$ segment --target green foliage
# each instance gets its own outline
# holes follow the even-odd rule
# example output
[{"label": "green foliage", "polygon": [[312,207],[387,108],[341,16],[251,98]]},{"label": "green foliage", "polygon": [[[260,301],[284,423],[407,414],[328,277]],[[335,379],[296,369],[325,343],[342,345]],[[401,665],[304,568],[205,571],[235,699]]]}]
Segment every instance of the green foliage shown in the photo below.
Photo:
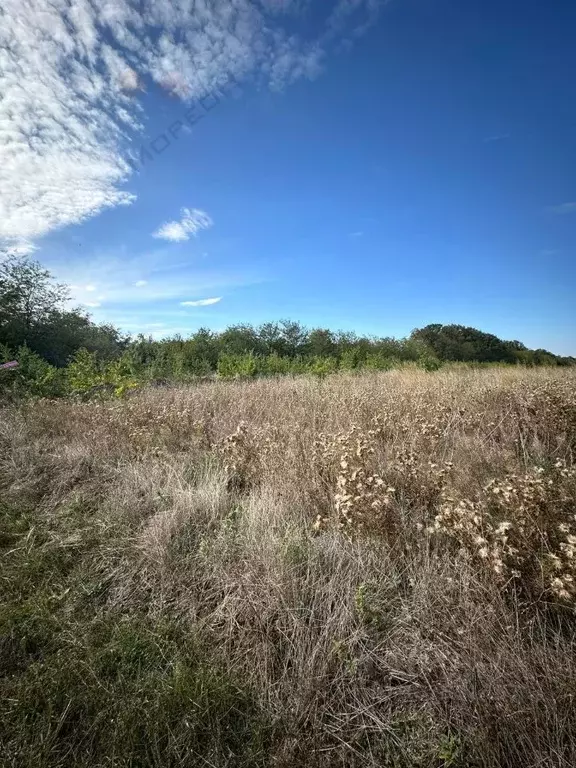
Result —
[{"label": "green foliage", "polygon": [[574,364],[574,358],[560,358],[545,350],[528,350],[520,341],[504,341],[495,336],[470,327],[451,325],[432,324],[420,329],[414,330],[409,340],[426,345],[438,360],[489,363],[518,363],[526,365],[543,365]]},{"label": "green foliage", "polygon": [[343,350],[340,357],[339,368],[342,370],[351,371],[356,369],[361,363],[361,358],[358,350],[352,348]]},{"label": "green foliage", "polygon": [[42,268],[39,263],[24,257],[10,255],[0,263],[0,331],[4,343],[17,347],[38,335],[39,325],[49,320],[51,313],[59,308],[66,299],[68,292],[66,286],[54,284],[48,271]]},{"label": "green foliage", "polygon": [[405,339],[359,337],[355,333],[318,328],[309,329],[291,320],[264,323],[258,327],[247,324],[236,324],[219,333],[201,327],[186,340],[178,336],[157,341],[140,335],[130,341],[111,325],[97,325],[82,311],[63,309],[68,295],[67,287],[53,283],[50,273],[29,258],[10,256],[0,264],[0,350],[4,350],[6,360],[14,357],[20,360],[20,369],[0,373],[0,392],[5,396],[57,396],[71,392],[85,395],[111,393],[122,398],[142,382],[164,380],[191,381],[216,375],[222,379],[249,379],[257,376],[310,375],[320,380],[337,371],[385,371],[404,366],[415,366],[433,373],[445,363],[479,365],[510,363],[529,366],[575,365],[576,359],[558,357],[543,349],[529,350],[520,341],[504,341],[492,335],[465,326],[433,324],[414,331]]},{"label": "green foliage", "polygon": [[330,330],[326,329],[314,329],[309,332],[306,344],[306,354],[313,357],[326,359],[335,356],[337,352],[336,342],[334,336]]},{"label": "green foliage", "polygon": [[442,763],[443,768],[449,768],[461,764],[462,750],[462,739],[457,735],[451,734],[441,736],[439,747],[438,745],[438,758]]},{"label": "green foliage", "polygon": [[135,377],[133,361],[129,353],[124,355],[118,359],[105,364],[99,360],[96,353],[80,348],[66,370],[67,383],[71,393],[84,395],[97,394],[113,394],[117,397],[123,397],[131,391],[138,387],[138,382]]},{"label": "green foliage", "polygon": [[257,374],[258,370],[257,360],[252,352],[245,354],[232,354],[224,353],[219,357],[217,371],[219,378],[227,379],[244,378],[252,378]]},{"label": "green foliage", "polygon": [[354,597],[355,605],[358,616],[363,624],[369,627],[380,629],[383,624],[383,618],[381,613],[375,606],[376,601],[372,585],[361,583],[357,589]]},{"label": "green foliage", "polygon": [[25,345],[19,347],[13,356],[4,344],[0,352],[3,362],[13,359],[17,359],[19,363],[18,369],[0,370],[0,393],[5,397],[57,397],[66,394],[66,382],[64,372],[52,366],[31,350]]},{"label": "green foliage", "polygon": [[265,346],[260,338],[258,332],[250,325],[244,323],[239,325],[231,326],[221,333],[219,339],[219,346],[221,353],[234,356],[240,357],[248,353],[256,354],[260,355],[266,352]]},{"label": "green foliage", "polygon": [[9,668],[0,677],[2,695],[0,735],[7,765],[105,765],[113,754],[115,765],[196,765],[195,755],[208,755],[220,765],[259,765],[266,725],[248,689],[219,666],[183,627],[146,619],[136,614],[120,618],[108,613],[81,624],[69,620],[63,611],[54,613],[39,597],[19,607],[11,606],[0,614],[0,630],[7,646]]},{"label": "green foliage", "polygon": [[433,372],[438,370],[442,367],[442,363],[437,357],[430,355],[424,355],[418,362],[420,367],[427,371]]},{"label": "green foliage", "polygon": [[121,398],[138,387],[138,383],[134,376],[130,360],[126,355],[119,359],[108,363],[104,370],[104,378],[106,383],[114,387],[114,396]]},{"label": "green foliage", "polygon": [[110,359],[118,355],[126,345],[126,341],[112,325],[95,325],[87,315],[79,310],[67,310],[63,308],[68,299],[68,290],[66,286],[54,283],[51,274],[38,263],[27,257],[9,255],[0,265],[0,341],[13,349],[25,345],[53,365],[59,367],[65,366],[71,356],[81,347],[96,352],[103,359]]},{"label": "green foliage", "polygon": [[275,352],[262,359],[261,371],[264,375],[275,376],[286,375],[293,372],[293,360],[286,356],[280,356]]},{"label": "green foliage", "polygon": [[393,358],[386,357],[380,352],[373,354],[369,354],[366,358],[362,366],[365,369],[369,371],[385,371],[393,369],[398,361]]},{"label": "green foliage", "polygon": [[73,359],[67,368],[66,372],[68,382],[72,392],[84,393],[93,388],[105,384],[105,378],[102,366],[97,362],[96,354],[81,347],[76,353]]},{"label": "green foliage", "polygon": [[334,373],[338,368],[338,360],[334,357],[328,357],[316,356],[309,362],[309,372],[322,381],[327,375]]}]

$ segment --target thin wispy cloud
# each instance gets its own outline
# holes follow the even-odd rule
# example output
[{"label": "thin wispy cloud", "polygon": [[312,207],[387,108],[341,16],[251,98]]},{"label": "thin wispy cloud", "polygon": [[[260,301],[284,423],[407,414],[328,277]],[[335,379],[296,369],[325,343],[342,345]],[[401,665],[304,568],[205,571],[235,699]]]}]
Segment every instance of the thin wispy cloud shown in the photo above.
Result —
[{"label": "thin wispy cloud", "polygon": [[[165,322],[166,316],[173,312],[176,322],[189,321],[191,311],[180,303],[192,300],[190,296],[207,297],[211,301],[242,287],[259,284],[267,280],[266,265],[239,265],[216,268],[205,262],[192,263],[175,255],[172,247],[168,245],[146,252],[132,252],[124,246],[113,252],[87,252],[82,262],[75,262],[60,256],[48,260],[46,264],[57,280],[70,286],[71,304],[85,306],[98,303],[100,307],[90,307],[97,322],[113,322],[124,330],[133,329],[145,322]],[[210,304],[196,304],[201,308]],[[197,301],[207,300],[200,297]]]},{"label": "thin wispy cloud", "polygon": [[365,232],[361,231],[356,231],[349,234],[349,237],[354,238],[358,238],[363,236]]},{"label": "thin wispy cloud", "polygon": [[348,22],[352,35],[361,34],[374,20],[383,0],[341,0],[326,4],[324,25],[312,40],[282,27],[286,13],[311,7],[311,0],[292,2],[277,0],[214,0],[210,3],[166,0],[72,0],[3,0],[0,36],[0,245],[31,249],[33,241],[55,229],[80,222],[110,207],[130,204],[136,199],[126,186],[133,170],[126,157],[126,146],[146,122],[138,95],[154,85],[189,103],[225,87],[229,82],[254,77],[266,79],[273,88],[281,88],[299,78],[315,78]]},{"label": "thin wispy cloud", "polygon": [[13,255],[20,256],[25,256],[34,253],[38,248],[35,244],[29,241],[16,239],[12,239],[3,243],[0,240],[0,247],[3,247]]},{"label": "thin wispy cloud", "polygon": [[562,215],[576,213],[576,202],[567,202],[562,204],[550,207],[549,211],[555,214]]},{"label": "thin wispy cloud", "polygon": [[181,306],[192,307],[196,307],[209,306],[218,303],[222,300],[222,297],[216,297],[212,298],[208,298],[196,300],[186,301],[181,302]]},{"label": "thin wispy cloud", "polygon": [[266,11],[277,14],[297,14],[303,11],[307,4],[306,0],[260,0],[260,2]]},{"label": "thin wispy cloud", "polygon": [[375,22],[382,6],[390,0],[338,0],[327,22],[325,38],[339,36],[345,29],[347,39],[357,38],[364,34]]},{"label": "thin wispy cloud", "polygon": [[213,225],[213,221],[207,213],[198,209],[181,208],[181,219],[167,222],[162,225],[153,233],[153,237],[175,242],[186,241],[192,236],[196,236],[201,231],[209,228]]},{"label": "thin wispy cloud", "polygon": [[510,138],[512,134],[508,133],[504,133],[506,134],[498,134],[490,136],[487,137],[483,139],[484,143],[490,143],[502,141]]}]

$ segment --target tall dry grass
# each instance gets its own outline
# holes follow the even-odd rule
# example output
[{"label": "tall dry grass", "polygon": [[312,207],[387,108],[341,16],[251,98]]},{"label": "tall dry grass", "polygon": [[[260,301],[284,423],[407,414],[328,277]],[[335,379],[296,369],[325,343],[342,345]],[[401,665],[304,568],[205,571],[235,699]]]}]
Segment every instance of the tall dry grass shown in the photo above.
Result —
[{"label": "tall dry grass", "polygon": [[2,539],[0,645],[2,672],[2,761],[11,766],[576,766],[576,673],[573,571],[576,518],[576,378],[570,370],[489,370],[399,371],[358,377],[338,375],[319,382],[300,378],[147,390],[123,402],[36,402],[1,413]]}]

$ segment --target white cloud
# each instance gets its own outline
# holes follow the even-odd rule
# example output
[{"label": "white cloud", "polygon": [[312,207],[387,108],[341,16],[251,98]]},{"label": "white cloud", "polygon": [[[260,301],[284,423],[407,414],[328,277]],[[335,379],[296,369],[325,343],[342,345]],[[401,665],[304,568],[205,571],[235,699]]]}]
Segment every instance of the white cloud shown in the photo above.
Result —
[{"label": "white cloud", "polygon": [[188,240],[191,234],[196,236],[199,231],[210,228],[213,224],[211,217],[204,211],[196,209],[181,208],[181,219],[178,221],[172,221],[164,223],[160,228],[153,233],[153,237],[175,242]]},{"label": "white cloud", "polygon": [[222,297],[215,297],[213,298],[209,298],[190,301],[185,301],[181,302],[182,306],[196,307],[203,306],[207,306],[215,304],[221,301]]},{"label": "white cloud", "polygon": [[143,287],[148,284],[146,280],[138,280],[132,284],[136,287]]},{"label": "white cloud", "polygon": [[569,202],[558,205],[550,207],[550,212],[561,215],[573,213],[576,213],[576,202]]},{"label": "white cloud", "polygon": [[121,74],[119,79],[120,83],[122,89],[128,91],[138,90],[141,87],[137,73],[128,66]]},{"label": "white cloud", "polygon": [[91,308],[96,308],[101,306],[100,302],[84,302],[84,306]]},{"label": "white cloud", "polygon": [[384,0],[338,0],[326,6],[324,27],[311,40],[280,27],[286,13],[310,8],[310,0],[128,0],[2,0],[0,39],[0,244],[13,246],[39,238],[57,228],[78,223],[111,207],[133,203],[134,196],[125,188],[132,171],[125,148],[142,127],[143,113],[137,98],[139,92],[153,83],[185,101],[199,98],[252,75],[267,80],[276,89],[300,77],[316,77],[337,35],[358,36],[371,24]]},{"label": "white cloud", "polygon": [[365,234],[364,233],[363,231],[357,231],[350,233],[349,237],[357,238],[361,237]]},{"label": "white cloud", "polygon": [[6,255],[10,254],[18,256],[23,256],[28,255],[38,250],[38,247],[30,241],[22,240],[14,240],[14,241],[5,243],[6,251]]},{"label": "white cloud", "polygon": [[10,244],[22,239],[35,239],[57,227],[77,222],[110,206],[132,202],[132,196],[120,188],[130,169],[118,151],[123,131],[138,124],[130,113],[128,97],[122,92],[115,70],[121,57],[100,37],[95,14],[87,0],[81,0],[68,4],[65,0],[26,2],[3,0],[2,23],[0,27],[0,172],[0,241]]}]

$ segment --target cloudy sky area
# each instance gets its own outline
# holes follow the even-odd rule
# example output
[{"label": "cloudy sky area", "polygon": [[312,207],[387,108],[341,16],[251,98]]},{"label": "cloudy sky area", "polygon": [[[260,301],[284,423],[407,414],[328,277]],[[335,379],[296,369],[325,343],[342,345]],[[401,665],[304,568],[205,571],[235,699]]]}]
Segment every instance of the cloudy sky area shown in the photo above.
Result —
[{"label": "cloudy sky area", "polygon": [[546,6],[532,0],[502,4],[492,0],[330,0],[0,0],[0,246],[35,256],[71,286],[72,297],[99,321],[113,321],[125,330],[161,335],[284,317],[361,332],[402,335],[427,322],[462,322],[557,352],[576,353],[576,103],[574,87],[576,8],[567,0]]}]

